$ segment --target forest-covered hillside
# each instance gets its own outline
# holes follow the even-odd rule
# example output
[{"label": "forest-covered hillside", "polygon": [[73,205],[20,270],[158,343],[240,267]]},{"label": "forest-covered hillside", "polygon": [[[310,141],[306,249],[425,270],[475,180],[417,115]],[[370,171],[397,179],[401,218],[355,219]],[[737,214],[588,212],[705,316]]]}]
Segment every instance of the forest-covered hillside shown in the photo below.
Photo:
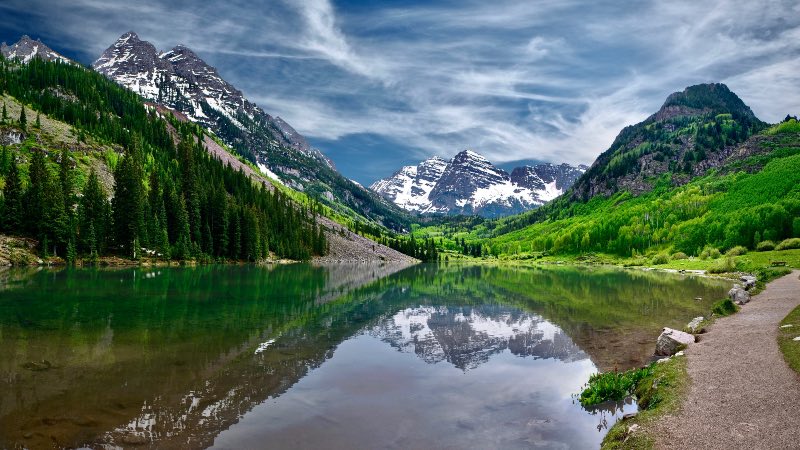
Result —
[{"label": "forest-covered hillside", "polygon": [[[43,254],[56,254],[64,259],[109,254],[137,257],[144,253],[165,258],[257,260],[271,255],[300,260],[327,253],[327,243],[322,227],[318,226],[316,206],[300,206],[278,191],[256,183],[241,172],[211,156],[201,145],[203,132],[198,126],[164,118],[144,105],[140,97],[92,71],[75,65],[33,59],[27,64],[0,59],[0,90],[3,95],[2,137],[4,144],[0,153],[0,175],[2,190],[2,233],[36,238]],[[104,172],[110,172],[114,179],[102,183]]]},{"label": "forest-covered hillside", "polygon": [[788,117],[784,121],[747,140],[736,149],[742,158],[734,158],[683,185],[677,187],[672,183],[673,172],[667,172],[653,179],[653,189],[637,196],[626,190],[607,196],[597,195],[587,202],[562,199],[541,211],[532,224],[505,232],[503,223],[497,223],[492,236],[484,241],[493,254],[521,258],[535,257],[537,253],[575,254],[597,252],[628,256],[660,252],[700,256],[714,255],[739,247],[752,250],[800,248],[800,193],[800,125],[794,117]]}]

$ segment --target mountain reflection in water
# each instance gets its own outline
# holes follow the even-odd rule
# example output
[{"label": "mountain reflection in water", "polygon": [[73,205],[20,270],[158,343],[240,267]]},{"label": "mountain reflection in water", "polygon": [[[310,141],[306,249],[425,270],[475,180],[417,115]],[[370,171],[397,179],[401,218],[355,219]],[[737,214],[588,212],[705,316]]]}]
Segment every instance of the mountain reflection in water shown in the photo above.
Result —
[{"label": "mountain reflection in water", "polygon": [[412,267],[348,265],[329,267],[295,265],[262,268],[252,266],[110,270],[2,271],[0,279],[0,447],[151,446],[161,448],[321,447],[332,448],[419,447],[592,447],[602,438],[603,420],[613,423],[617,412],[584,412],[571,398],[592,372],[644,364],[652,352],[654,340],[663,325],[680,327],[724,294],[726,285],[719,281],[663,274],[600,269],[553,268],[547,269],[421,265]]},{"label": "mountain reflection in water", "polygon": [[446,361],[462,370],[474,369],[487,362],[492,355],[508,350],[514,355],[526,357],[553,358],[563,361],[576,361],[588,357],[561,329],[538,316],[498,305],[481,305],[473,307],[424,307],[406,308],[369,332],[373,335],[402,351],[414,353],[426,362],[435,363]]}]

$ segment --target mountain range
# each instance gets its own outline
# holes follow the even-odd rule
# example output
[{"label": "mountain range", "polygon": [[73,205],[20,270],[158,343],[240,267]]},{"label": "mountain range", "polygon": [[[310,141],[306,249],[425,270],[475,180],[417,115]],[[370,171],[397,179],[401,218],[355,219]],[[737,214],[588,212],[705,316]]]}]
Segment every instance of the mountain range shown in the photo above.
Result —
[{"label": "mountain range", "polygon": [[6,59],[17,59],[24,63],[29,62],[32,58],[37,57],[47,61],[60,61],[66,63],[74,63],[74,62],[56,52],[43,43],[39,39],[35,40],[24,34],[17,43],[9,46],[4,42],[0,46],[0,52]]},{"label": "mountain range", "polygon": [[[219,72],[186,46],[178,45],[167,51],[160,51],[151,43],[141,39],[131,30],[119,37],[92,65],[93,69],[138,94],[149,102],[181,119],[200,124],[259,168],[263,174],[294,189],[305,192],[353,219],[361,216],[395,230],[405,229],[411,219],[405,212],[477,215],[495,217],[519,213],[539,206],[563,193],[586,170],[585,166],[543,164],[515,168],[510,174],[492,164],[482,156],[472,151],[461,152],[448,162],[435,156],[415,166],[404,167],[392,176],[374,183],[369,190],[341,175],[332,161],[282,118],[271,115],[245,97],[241,91],[220,76]],[[2,44],[2,55],[25,62],[36,56],[49,61],[73,62],[39,41],[25,36],[11,46]]]},{"label": "mountain range", "polygon": [[406,228],[409,219],[404,211],[340,174],[332,162],[283,119],[269,114],[245,97],[243,93],[220,76],[216,68],[212,67],[186,46],[178,45],[167,51],[158,51],[153,44],[139,38],[133,31],[123,34],[91,65],[96,71],[137,93],[148,101],[166,108],[181,118],[200,124],[259,168],[266,175],[294,189],[305,193],[355,221],[361,216],[395,230]]},{"label": "mountain range", "polygon": [[586,170],[587,166],[580,166],[544,164],[517,167],[510,173],[495,166],[480,154],[470,150],[464,150],[448,161],[436,156],[423,161],[415,166],[405,166],[389,177],[373,183],[369,188],[406,210],[421,213],[480,215],[486,217],[496,217],[514,214],[540,206],[564,193]]},{"label": "mountain range", "polygon": [[[481,241],[457,242],[445,234],[437,246],[475,256],[512,254],[523,258],[539,252],[607,252],[629,256],[657,249],[673,249],[688,255],[701,255],[707,246],[723,249],[741,245],[752,250],[761,243],[800,237],[796,166],[798,122],[792,115],[773,127],[757,118],[749,107],[723,83],[699,84],[669,95],[659,110],[642,122],[625,127],[590,167],[547,164],[519,167],[507,173],[474,151],[465,150],[450,160],[434,157],[403,169],[366,189],[342,176],[327,158],[286,122],[261,110],[188,48],[179,45],[163,53],[131,32],[122,36],[93,64],[97,71],[145,98],[149,108],[205,127],[207,141],[227,144],[248,160],[264,174],[331,207],[338,222],[386,243],[397,237],[371,225],[378,223],[397,231],[407,230],[415,219],[408,212],[477,215],[487,217],[511,216],[488,224]],[[37,40],[24,36],[16,45],[1,45],[3,57],[25,62],[37,57],[49,61],[72,62]],[[19,95],[53,95],[39,86]],[[742,204],[752,206],[745,215],[735,215]],[[65,101],[69,98],[56,96],[46,101]],[[108,104],[91,105],[105,111]],[[17,83],[31,88],[29,80]],[[36,83],[56,83],[48,78]]]}]

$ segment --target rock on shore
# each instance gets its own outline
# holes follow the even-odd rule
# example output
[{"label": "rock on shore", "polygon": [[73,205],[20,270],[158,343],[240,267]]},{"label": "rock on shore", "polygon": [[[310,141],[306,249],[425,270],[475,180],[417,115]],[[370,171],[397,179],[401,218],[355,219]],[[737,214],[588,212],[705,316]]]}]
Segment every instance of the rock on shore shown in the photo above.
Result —
[{"label": "rock on shore", "polygon": [[669,328],[664,328],[656,343],[656,350],[655,354],[658,356],[671,356],[684,348],[690,344],[695,342],[695,337],[691,334],[681,331]]}]

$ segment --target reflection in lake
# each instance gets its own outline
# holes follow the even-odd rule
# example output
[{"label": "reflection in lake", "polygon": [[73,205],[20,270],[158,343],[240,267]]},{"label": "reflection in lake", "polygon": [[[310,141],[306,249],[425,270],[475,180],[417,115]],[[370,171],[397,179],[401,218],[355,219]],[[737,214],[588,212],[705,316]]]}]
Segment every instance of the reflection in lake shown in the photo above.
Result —
[{"label": "reflection in lake", "polygon": [[556,326],[533,314],[527,314],[519,310],[498,305],[479,305],[474,307],[444,306],[428,306],[403,309],[371,331],[372,335],[400,350],[414,353],[429,364],[445,361],[462,370],[473,369],[488,361],[490,356],[509,350],[512,355],[556,359],[567,362],[586,358],[586,354],[578,348],[566,334]]},{"label": "reflection in lake", "polygon": [[324,447],[329,448],[422,447],[596,447],[603,435],[602,420],[612,424],[619,412],[584,412],[571,398],[592,372],[645,364],[652,352],[655,338],[663,325],[680,327],[724,295],[726,284],[714,280],[612,269],[467,267],[423,265],[411,267],[339,265],[330,268],[293,265],[273,267],[220,267],[20,272],[5,271],[0,279],[0,447],[148,445],[164,448]]}]

